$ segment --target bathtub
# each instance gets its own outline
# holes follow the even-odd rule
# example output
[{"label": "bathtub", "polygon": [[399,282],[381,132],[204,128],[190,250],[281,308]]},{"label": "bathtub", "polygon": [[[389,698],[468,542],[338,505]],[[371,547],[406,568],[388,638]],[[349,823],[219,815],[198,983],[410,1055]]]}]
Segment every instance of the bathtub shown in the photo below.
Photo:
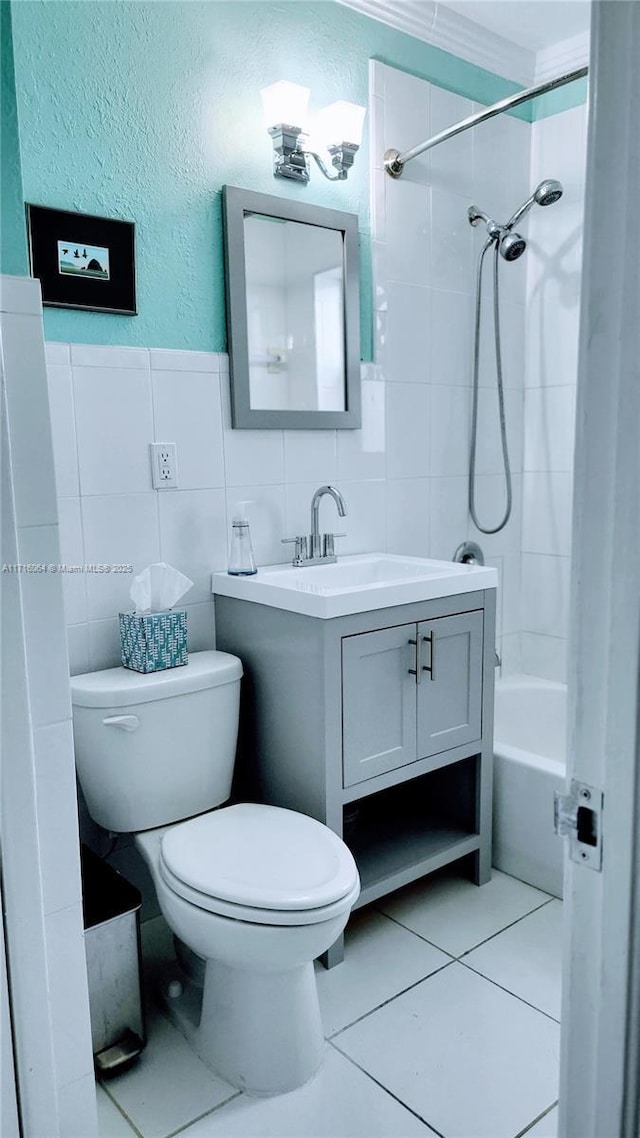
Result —
[{"label": "bathtub", "polygon": [[493,863],[495,867],[555,896],[562,897],[563,841],[554,832],[554,791],[564,790],[565,770],[566,685],[522,675],[496,681],[494,753]]}]

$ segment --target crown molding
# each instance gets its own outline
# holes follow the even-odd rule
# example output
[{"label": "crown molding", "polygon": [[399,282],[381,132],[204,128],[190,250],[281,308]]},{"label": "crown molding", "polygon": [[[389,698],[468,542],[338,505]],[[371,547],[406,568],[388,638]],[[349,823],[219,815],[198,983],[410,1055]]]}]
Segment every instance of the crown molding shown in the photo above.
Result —
[{"label": "crown molding", "polygon": [[459,57],[467,62],[525,86],[533,84],[536,71],[536,53],[497,35],[434,0],[338,0],[338,2],[385,24]]},{"label": "crown molding", "polygon": [[536,56],[535,82],[542,82],[580,67],[589,63],[590,45],[590,32],[588,30],[564,40],[546,49],[539,51]]}]

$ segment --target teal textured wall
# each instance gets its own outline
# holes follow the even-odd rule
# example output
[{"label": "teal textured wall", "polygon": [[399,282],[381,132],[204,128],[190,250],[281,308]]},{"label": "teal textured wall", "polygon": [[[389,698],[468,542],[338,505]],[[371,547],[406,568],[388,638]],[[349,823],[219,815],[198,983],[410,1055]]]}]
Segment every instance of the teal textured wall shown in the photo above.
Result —
[{"label": "teal textured wall", "polygon": [[271,144],[262,123],[259,89],[282,77],[311,86],[313,109],[339,98],[366,104],[370,56],[488,104],[516,90],[518,86],[329,0],[148,2],[144,0],[21,0],[13,5],[14,50],[25,199],[29,202],[135,220],[137,229],[138,316],[134,318],[46,309],[45,331],[48,339],[223,351],[226,347],[220,191],[225,183],[347,210],[359,214],[361,245],[362,356],[371,359],[371,284],[367,141],[346,183],[330,184],[315,170],[307,188],[272,179]]},{"label": "teal textured wall", "polygon": [[0,148],[0,272],[15,275],[28,275],[28,261],[25,228],[19,136],[15,89],[10,0],[0,0],[0,73],[1,95]]}]

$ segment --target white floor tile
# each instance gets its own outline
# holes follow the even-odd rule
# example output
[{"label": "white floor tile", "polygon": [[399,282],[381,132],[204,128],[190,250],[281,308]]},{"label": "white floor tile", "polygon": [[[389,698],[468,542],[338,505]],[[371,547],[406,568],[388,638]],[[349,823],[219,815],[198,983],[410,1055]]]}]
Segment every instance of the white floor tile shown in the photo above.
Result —
[{"label": "white floor tile", "polygon": [[146,1138],[164,1138],[237,1093],[235,1089],[207,1069],[173,1026],[159,1013],[147,1017],[148,1042],[137,1063],[127,1071],[109,1080],[109,1092],[139,1132]]},{"label": "white floor tile", "polygon": [[455,962],[337,1036],[334,1044],[446,1138],[512,1138],[557,1097],[559,1025]]},{"label": "white floor tile", "polygon": [[328,971],[320,964],[316,964],[317,985],[325,1033],[329,1036],[430,974],[450,961],[450,957],[374,910],[368,908],[351,916],[345,939],[345,959],[341,964]]},{"label": "white floor tile", "polygon": [[556,1107],[543,1117],[532,1129],[528,1130],[523,1138],[557,1138],[558,1132],[558,1108]]},{"label": "white floor tile", "polygon": [[96,1092],[98,1119],[98,1130],[100,1138],[131,1138],[136,1133],[129,1125],[102,1087],[97,1084]]},{"label": "white floor tile", "polygon": [[432,1131],[392,1098],[328,1044],[324,1063],[317,1075],[303,1087],[287,1094],[264,1098],[251,1098],[242,1094],[185,1130],[181,1138],[298,1138],[385,1138],[409,1138],[433,1135]]},{"label": "white floor tile", "polygon": [[562,903],[554,900],[510,927],[464,957],[465,964],[559,1021],[561,1008],[562,932]]},{"label": "white floor tile", "polygon": [[434,875],[400,891],[379,903],[379,909],[445,951],[457,957],[473,948],[541,905],[548,899],[548,895],[500,872],[494,871],[491,881],[480,887],[461,877],[454,870]]}]

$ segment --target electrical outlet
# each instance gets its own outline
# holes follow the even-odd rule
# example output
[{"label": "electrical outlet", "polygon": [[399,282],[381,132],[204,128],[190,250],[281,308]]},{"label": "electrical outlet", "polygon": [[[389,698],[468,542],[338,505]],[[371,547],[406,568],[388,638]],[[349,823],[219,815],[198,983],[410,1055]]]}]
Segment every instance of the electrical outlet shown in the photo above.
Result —
[{"label": "electrical outlet", "polygon": [[178,484],[176,447],[175,443],[151,443],[150,448],[153,488],[160,489],[176,488]]}]

